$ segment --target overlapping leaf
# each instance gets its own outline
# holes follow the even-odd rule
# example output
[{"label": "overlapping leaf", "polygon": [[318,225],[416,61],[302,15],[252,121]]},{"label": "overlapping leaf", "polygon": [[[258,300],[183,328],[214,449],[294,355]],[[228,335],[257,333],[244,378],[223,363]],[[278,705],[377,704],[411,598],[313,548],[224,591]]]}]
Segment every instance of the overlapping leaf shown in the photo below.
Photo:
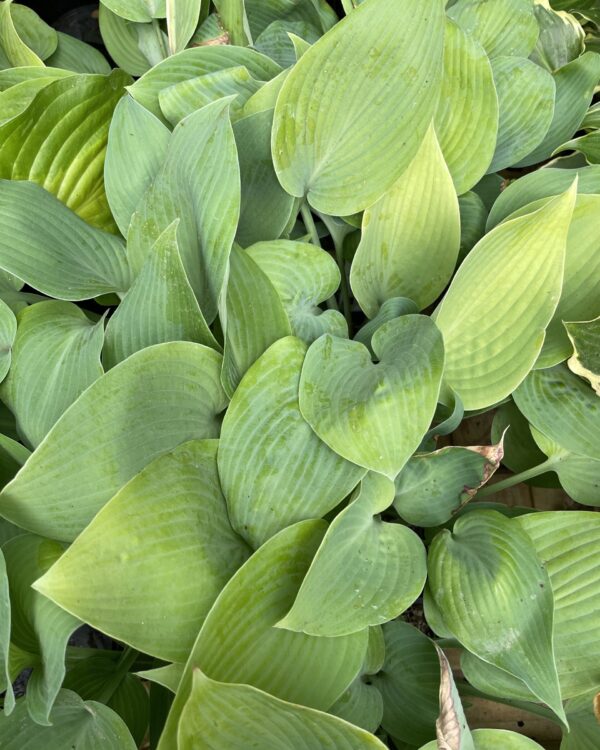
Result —
[{"label": "overlapping leaf", "polygon": [[565,323],[565,327],[574,351],[567,364],[573,373],[588,380],[596,392],[600,395],[600,317],[590,321],[574,322]]}]

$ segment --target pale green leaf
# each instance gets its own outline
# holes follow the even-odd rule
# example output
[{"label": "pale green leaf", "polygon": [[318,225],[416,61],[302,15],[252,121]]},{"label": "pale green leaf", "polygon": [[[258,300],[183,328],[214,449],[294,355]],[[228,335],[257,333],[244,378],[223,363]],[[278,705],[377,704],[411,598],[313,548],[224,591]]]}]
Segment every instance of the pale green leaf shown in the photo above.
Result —
[{"label": "pale green leaf", "polygon": [[0,494],[0,514],[23,527],[53,538],[71,541],[81,532],[101,507],[130,479],[152,460],[186,440],[215,437],[219,434],[219,416],[227,402],[219,381],[221,356],[211,349],[187,341],[155,345],[136,353],[92,384],[57,422],[17,476]]},{"label": "pale green leaf", "polygon": [[79,73],[86,73],[109,74],[111,69],[111,65],[99,50],[75,37],[58,31],[58,45],[56,51],[45,61],[46,65]]},{"label": "pale green leaf", "polygon": [[24,308],[18,315],[18,328],[13,349],[13,359],[9,375],[0,387],[0,396],[15,416],[19,433],[27,444],[37,446],[62,414],[84,390],[103,374],[100,358],[104,337],[103,320],[94,324],[81,309],[71,303],[52,300],[43,302]]},{"label": "pale green leaf", "polygon": [[[182,662],[187,658],[206,615],[226,582],[248,556],[248,548],[231,529],[217,473],[217,440],[186,442],[151,463],[129,482],[106,504],[58,562],[35,584],[35,588],[60,606],[103,632],[140,650],[166,660]],[[102,557],[98,558],[97,550],[102,547]],[[165,511],[165,496],[169,505]]]},{"label": "pale green leaf", "polygon": [[600,55],[593,52],[585,52],[584,54],[556,71],[553,75],[556,89],[555,108],[551,125],[541,144],[537,147],[519,163],[513,166],[527,166],[538,163],[551,156],[555,149],[572,136],[578,128],[585,115],[600,77]]},{"label": "pale green leaf", "polygon": [[564,735],[559,750],[596,750],[600,743],[600,722],[597,715],[598,703],[597,690],[593,692],[568,701],[566,705],[566,710],[570,728],[568,733]]},{"label": "pale green leaf", "polygon": [[42,293],[64,300],[81,300],[112,292],[124,292],[130,286],[130,273],[122,241],[113,235],[92,227],[40,186],[30,182],[0,180],[0,268],[14,275]]},{"label": "pale green leaf", "polygon": [[[292,69],[288,69],[283,71],[267,82],[254,94],[249,98],[240,114],[240,117],[246,117],[267,110],[273,110],[282,87],[289,74]],[[269,158],[272,166],[271,145],[271,134],[269,131]],[[296,197],[294,201],[300,201]],[[271,111],[271,118],[274,116]],[[283,189],[280,184],[281,190]]]},{"label": "pale green leaf", "polygon": [[283,187],[292,195],[306,198],[314,208],[325,213],[340,216],[355,213],[367,207],[393,185],[413,159],[435,112],[441,82],[444,20],[442,4],[436,0],[374,0],[360,6],[328,32],[303,55],[286,79],[276,104],[272,146],[275,168]]},{"label": "pale green leaf", "polygon": [[139,47],[139,24],[127,21],[111,11],[101,2],[99,6],[99,25],[102,39],[110,56],[118,66],[133,76],[141,76],[152,67],[149,61]]},{"label": "pale green leaf", "polygon": [[437,535],[429,550],[429,579],[434,599],[443,614],[444,621],[458,640],[471,652],[483,660],[521,679],[538,698],[549,705],[559,718],[564,719],[553,646],[553,623],[554,603],[549,576],[527,534],[501,514],[488,510],[468,513],[457,521],[452,532],[446,530]]},{"label": "pale green leaf", "polygon": [[566,241],[576,195],[575,183],[570,190],[535,212],[505,223],[484,236],[462,263],[437,311],[435,321],[443,334],[446,353],[445,381],[460,397],[467,411],[490,406],[504,399],[523,379],[534,363],[542,347],[546,327],[551,320],[559,300],[562,284]]},{"label": "pale green leaf", "polygon": [[151,21],[155,18],[164,18],[166,14],[166,0],[101,0],[103,4],[114,13],[127,20],[142,23]]},{"label": "pale green leaf", "polygon": [[443,155],[455,184],[456,192],[460,195],[473,187],[487,171],[495,149],[498,126],[498,100],[494,84],[491,65],[485,51],[475,39],[451,19],[447,19],[445,28],[443,72],[440,98],[434,119],[436,132]]},{"label": "pale green leaf", "polygon": [[4,91],[9,88],[20,83],[33,80],[40,78],[49,78],[53,80],[70,76],[71,72],[52,67],[22,66],[21,67],[11,68],[0,70],[0,91]]},{"label": "pale green leaf", "polygon": [[285,750],[303,747],[324,750],[384,750],[385,746],[373,735],[341,719],[304,706],[286,702],[248,685],[228,684],[211,680],[198,669],[194,673],[190,696],[183,710],[177,734],[179,750],[246,750],[249,739],[258,747],[274,750]]},{"label": "pale green leaf", "polygon": [[50,83],[60,76],[49,76],[47,77],[34,77],[28,80],[22,81],[11,86],[0,93],[0,125],[1,125],[19,115],[26,110],[41,89],[45,88]]},{"label": "pale green leaf", "polygon": [[564,151],[576,151],[583,154],[588,164],[596,164],[600,163],[600,134],[596,129],[588,134],[570,140],[563,144],[554,151],[552,155]]},{"label": "pale green leaf", "polygon": [[364,211],[361,239],[351,267],[350,281],[354,295],[368,317],[373,319],[384,301],[396,297],[409,297],[422,309],[431,304],[445,288],[452,275],[457,260],[460,240],[460,222],[458,201],[452,180],[432,127],[430,127],[413,160],[397,182],[378,200]]},{"label": "pale green leaf", "polygon": [[298,521],[323,516],[334,508],[352,491],[366,471],[341,458],[319,439],[301,415],[298,402],[300,376],[307,346],[297,338],[289,337],[275,342],[246,373],[234,395],[223,422],[219,451],[219,472],[233,527],[256,548],[278,531]]},{"label": "pale green leaf", "polygon": [[106,195],[114,218],[123,236],[127,236],[131,219],[140,200],[156,176],[166,157],[171,132],[153,115],[128,95],[121,99],[116,108],[110,125],[104,172]]},{"label": "pale green leaf", "polygon": [[14,314],[10,308],[5,302],[0,300],[0,382],[5,379],[11,366],[15,338],[17,334],[17,322]]},{"label": "pale green leaf", "polygon": [[577,375],[588,380],[596,392],[600,397],[600,317],[593,320],[580,322],[568,322],[564,324],[573,348],[573,353],[568,362],[569,369]]},{"label": "pale green leaf", "polygon": [[244,47],[252,44],[252,37],[246,12],[245,5],[245,0],[212,0],[217,11],[221,23],[227,32],[230,40],[231,44]]},{"label": "pale green leaf", "polygon": [[576,59],[585,51],[585,33],[581,24],[575,16],[564,12],[555,12],[550,6],[535,2],[534,11],[540,30],[538,39],[530,57],[534,62],[545,67],[552,73]]},{"label": "pale green leaf", "polygon": [[514,164],[531,152],[542,140],[547,133],[553,119],[555,103],[555,83],[550,73],[524,57],[499,56],[491,61],[499,105],[499,120],[497,140],[493,158],[486,172],[497,172]]},{"label": "pale green leaf", "polygon": [[271,157],[271,129],[273,117],[273,109],[265,109],[237,120],[233,125],[239,159],[241,186],[241,201],[240,216],[236,233],[236,240],[241,246],[246,247],[262,240],[274,240],[281,237],[293,216],[296,200],[283,190],[276,176]]},{"label": "pale green leaf", "polygon": [[106,329],[106,341],[103,356],[104,365],[108,369],[137,351],[149,346],[170,341],[190,341],[221,350],[207,325],[186,275],[179,252],[177,237],[178,223],[177,219],[159,236],[133,284],[110,319]]},{"label": "pale green leaf", "polygon": [[378,329],[387,322],[403,315],[418,313],[418,307],[412,300],[400,297],[401,298],[392,298],[384,301],[375,317],[371,320],[365,323],[359,331],[354,335],[354,340],[358,341],[363,344],[372,351],[371,346],[371,341],[373,336]]},{"label": "pale green leaf", "polygon": [[563,364],[551,368],[532,371],[515,392],[514,399],[519,409],[533,426],[547,437],[573,453],[598,460],[600,459],[600,401],[591,387],[575,375]]},{"label": "pale green leaf", "polygon": [[[497,729],[477,729],[472,731],[472,737],[474,750],[543,750],[542,746],[533,740],[521,734],[507,730]],[[434,741],[422,747],[420,750],[439,750],[439,744]]]},{"label": "pale green leaf", "polygon": [[[7,67],[28,66],[43,66],[44,64],[41,58],[26,42],[21,35],[27,28],[27,21],[35,18],[41,21],[35,12],[25,6],[14,6],[11,0],[4,0],[0,5],[0,50],[6,58],[9,63]],[[22,21],[26,21],[19,31],[16,27],[16,8],[21,8],[23,12],[31,17],[27,19],[22,17]],[[56,46],[56,32],[54,32],[54,46]],[[48,52],[46,56],[52,53]]]},{"label": "pale green leaf", "polygon": [[340,455],[366,468],[383,473],[393,479],[416,449],[431,422],[437,401],[444,362],[444,354],[441,336],[432,321],[424,316],[406,315],[388,322],[376,331],[372,339],[373,350],[380,360],[376,365],[372,362],[368,349],[359,343],[325,335],[312,344],[308,351],[302,371],[300,386],[300,410],[320,438]]},{"label": "pale green leaf", "polygon": [[271,242],[260,242],[248,248],[248,254],[269,278],[280,298],[288,317],[293,335],[310,344],[325,332],[347,338],[347,323],[340,312],[333,310],[323,310],[317,306],[332,297],[339,287],[340,281],[340,271],[333,257],[323,250],[309,243],[280,240]]},{"label": "pale green leaf", "polygon": [[396,489],[394,501],[394,507],[400,516],[410,524],[422,527],[438,526],[447,522],[459,509],[476,495],[478,489],[486,483],[498,468],[503,455],[503,447],[501,441],[498,445],[466,447],[448,446],[431,453],[417,453],[411,457],[395,481]]},{"label": "pale green leaf", "polygon": [[172,222],[179,218],[178,239],[182,262],[207,323],[212,323],[217,313],[217,304],[225,282],[229,253],[234,237],[239,215],[240,199],[239,171],[236,148],[228,111],[228,100],[224,99],[213,103],[185,118],[175,129],[168,145],[163,164],[138,206],[132,219],[128,235],[128,256],[133,270],[138,274],[157,239]]},{"label": "pale green leaf", "polygon": [[533,3],[529,0],[458,0],[448,10],[448,15],[483,46],[490,58],[501,56],[518,56],[527,57],[533,49],[538,39],[539,31],[533,8]]},{"label": "pale green leaf", "polygon": [[174,694],[176,693],[184,671],[185,665],[180,663],[172,663],[165,666],[137,672],[138,676],[145,680],[149,680],[166,688]]},{"label": "pale green leaf", "polygon": [[3,714],[8,715],[12,712],[15,705],[15,701],[9,665],[9,651],[11,631],[11,607],[9,593],[9,583],[4,556],[0,546],[0,692],[4,693]]},{"label": "pale green leaf", "polygon": [[159,750],[172,747],[180,717],[191,691],[193,672],[198,667],[214,680],[251,685],[281,699],[319,710],[327,710],[347,688],[359,672],[367,650],[368,634],[366,630],[347,636],[332,638],[310,636],[274,627],[291,606],[312,559],[324,535],[326,523],[311,519],[289,526],[266,542],[240,569],[227,584],[207,617],[190,656],[159,745]]},{"label": "pale green leaf", "polygon": [[306,52],[310,45],[318,40],[322,34],[313,25],[298,21],[277,20],[270,24],[255,40],[254,47],[264,54],[268,55],[284,68],[291,66]]},{"label": "pale green leaf", "polygon": [[199,21],[201,8],[203,0],[166,0],[166,14],[170,53],[174,54],[184,49],[194,34]]},{"label": "pale green leaf", "polygon": [[125,724],[116,713],[103,704],[92,701],[84,701],[72,691],[63,690],[59,693],[50,717],[53,726],[41,726],[30,719],[27,714],[27,701],[21,700],[10,717],[0,712],[0,730],[3,740],[3,750],[32,750],[43,747],[47,750],[62,750],[75,747],[79,750],[119,750],[136,750],[136,745]]},{"label": "pale green leaf", "polygon": [[62,544],[25,533],[10,540],[3,547],[10,592],[11,608],[11,641],[19,648],[39,657],[39,663],[34,665],[34,670],[27,684],[27,705],[29,714],[36,723],[46,725],[50,723],[49,715],[64,678],[65,670],[65,651],[69,637],[81,625],[80,621],[60,608],[33,589],[32,584],[60,557],[64,550]]}]

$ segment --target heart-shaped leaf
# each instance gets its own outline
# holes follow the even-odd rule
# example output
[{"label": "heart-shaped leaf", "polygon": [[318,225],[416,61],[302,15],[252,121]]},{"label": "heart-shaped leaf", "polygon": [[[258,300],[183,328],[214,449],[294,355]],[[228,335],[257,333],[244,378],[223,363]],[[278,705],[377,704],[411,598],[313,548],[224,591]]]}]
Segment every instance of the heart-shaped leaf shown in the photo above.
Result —
[{"label": "heart-shaped leaf", "polygon": [[439,332],[430,320],[423,316],[408,315],[386,322],[372,337],[372,347],[380,363],[373,364],[368,350],[360,343],[325,335],[312,344],[306,356],[300,382],[300,410],[320,438],[340,455],[357,464],[394,478],[417,447],[429,426],[435,410],[444,363],[443,346]]}]

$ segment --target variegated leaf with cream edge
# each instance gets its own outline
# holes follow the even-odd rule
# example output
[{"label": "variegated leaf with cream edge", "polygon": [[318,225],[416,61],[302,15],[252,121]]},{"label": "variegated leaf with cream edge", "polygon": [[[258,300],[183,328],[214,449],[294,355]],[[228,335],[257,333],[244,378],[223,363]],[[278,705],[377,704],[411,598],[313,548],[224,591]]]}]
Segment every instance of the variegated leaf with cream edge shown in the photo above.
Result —
[{"label": "variegated leaf with cream edge", "polygon": [[600,316],[593,320],[577,322],[564,322],[565,327],[573,348],[573,353],[567,362],[569,369],[577,375],[587,380],[600,397]]}]

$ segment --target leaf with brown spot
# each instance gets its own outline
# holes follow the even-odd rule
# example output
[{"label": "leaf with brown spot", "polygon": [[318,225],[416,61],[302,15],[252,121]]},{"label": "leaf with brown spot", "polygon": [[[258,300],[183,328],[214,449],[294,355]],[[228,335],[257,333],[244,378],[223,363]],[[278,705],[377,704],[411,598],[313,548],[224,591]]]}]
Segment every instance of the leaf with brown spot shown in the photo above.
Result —
[{"label": "leaf with brown spot", "polygon": [[436,648],[440,662],[440,688],[439,695],[440,713],[436,723],[436,731],[438,746],[438,750],[474,750],[474,743],[466,719],[458,691],[455,684],[451,668],[444,652],[436,644]]}]

